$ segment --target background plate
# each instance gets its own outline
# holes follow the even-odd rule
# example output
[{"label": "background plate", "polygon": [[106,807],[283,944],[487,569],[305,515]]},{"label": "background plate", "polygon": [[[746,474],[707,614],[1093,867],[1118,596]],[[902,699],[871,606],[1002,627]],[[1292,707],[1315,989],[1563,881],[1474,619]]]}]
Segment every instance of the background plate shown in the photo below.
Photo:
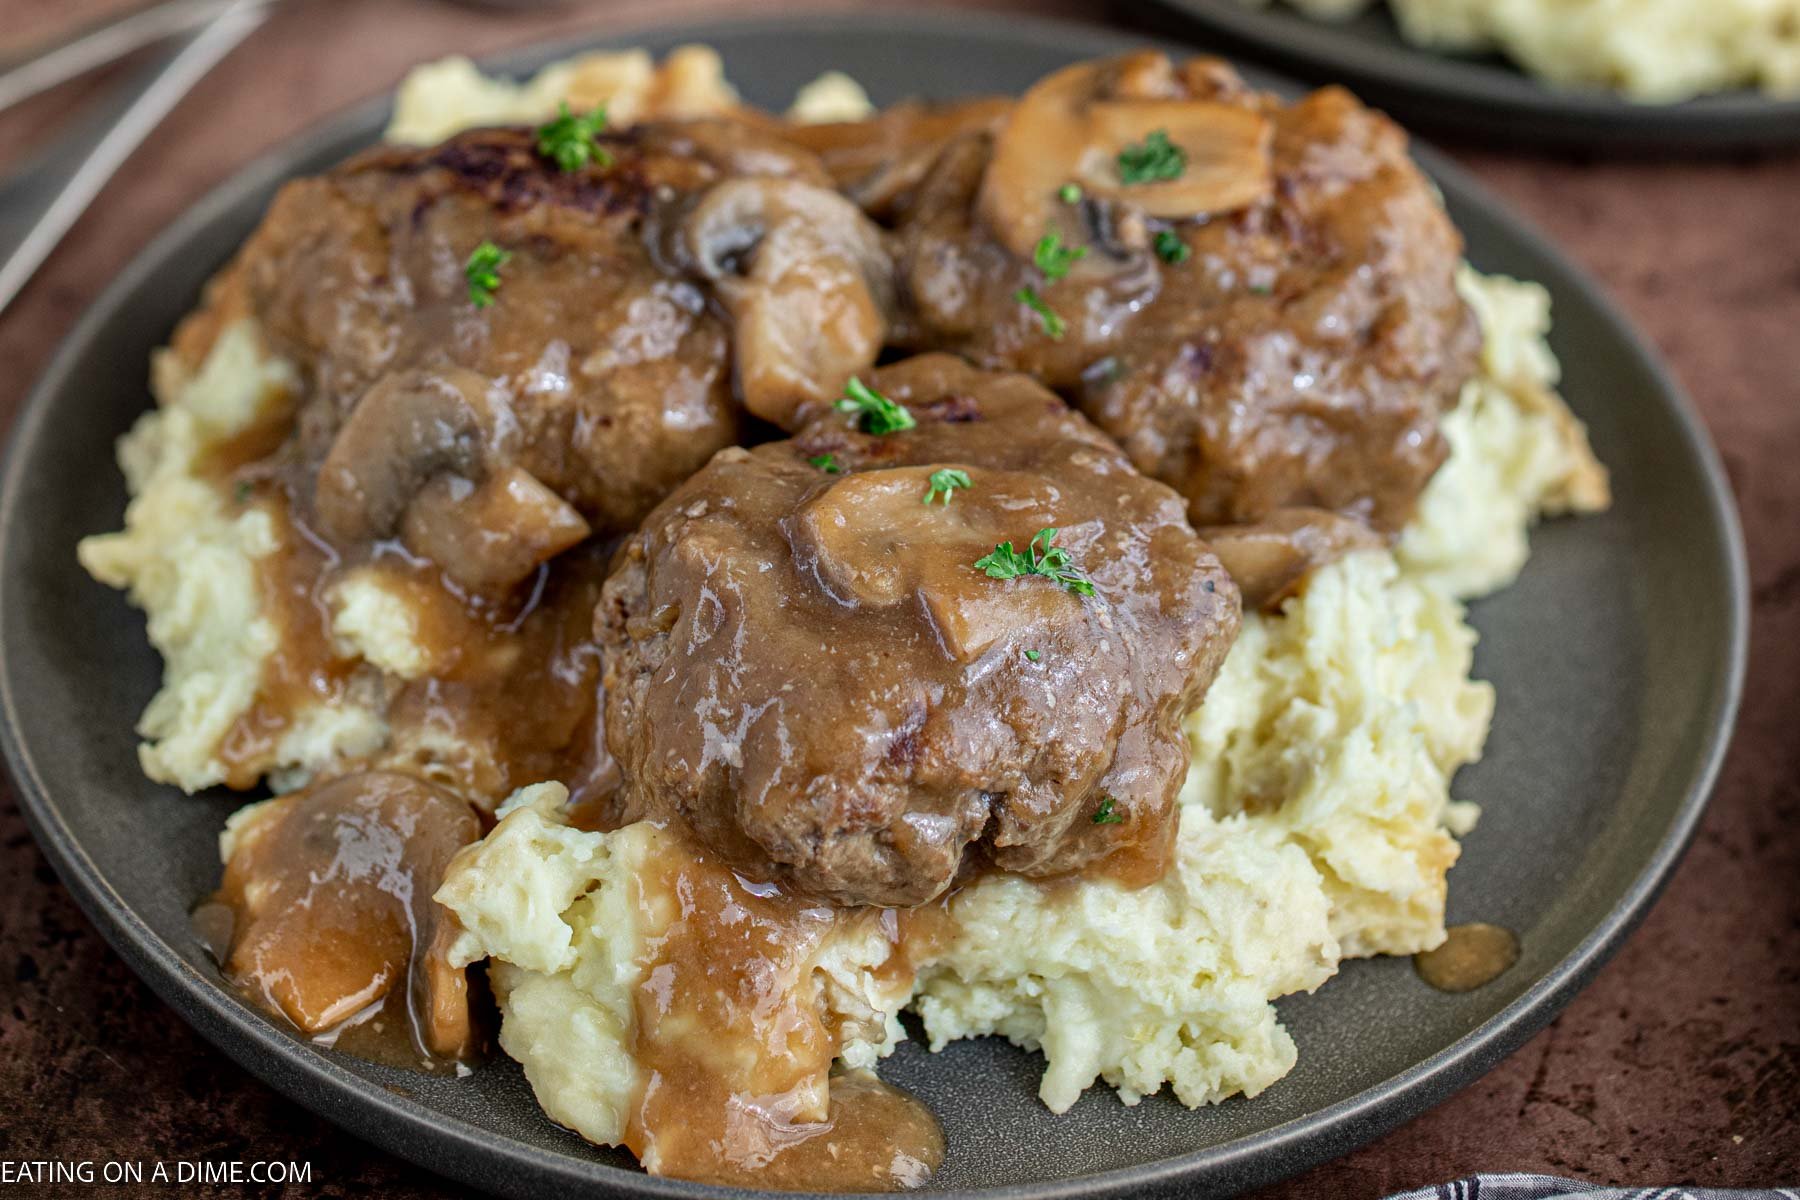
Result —
[{"label": "background plate", "polygon": [[1254,10],[1235,0],[1128,0],[1123,7],[1150,23],[1217,52],[1241,54],[1316,82],[1340,82],[1419,131],[1521,144],[1639,154],[1717,152],[1800,144],[1800,99],[1772,99],[1752,91],[1725,92],[1671,105],[1645,105],[1601,91],[1559,90],[1537,80],[1503,58],[1489,55],[1459,56],[1417,48],[1404,40],[1384,6],[1345,22],[1326,22],[1309,18],[1272,0],[1272,7]]},{"label": "background plate", "polygon": [[[1424,154],[1479,267],[1541,280],[1553,291],[1567,394],[1613,472],[1618,504],[1607,516],[1545,526],[1521,583],[1474,610],[1484,638],[1475,667],[1500,688],[1488,758],[1458,776],[1456,792],[1488,810],[1452,877],[1451,919],[1504,922],[1523,936],[1521,963],[1484,990],[1446,997],[1419,983],[1406,960],[1355,962],[1317,994],[1283,1000],[1280,1009],[1301,1048],[1298,1068],[1258,1098],[1191,1113],[1164,1096],[1127,1109],[1102,1087],[1055,1119],[1034,1098],[1041,1061],[994,1040],[960,1043],[936,1057],[908,1043],[884,1072],[931,1103],[949,1131],[950,1153],[935,1189],[995,1188],[1008,1198],[1223,1193],[1263,1183],[1354,1147],[1467,1083],[1546,1022],[1641,916],[1682,850],[1712,781],[1736,704],[1744,655],[1744,559],[1715,455],[1690,409],[1634,334],[1566,262],[1443,161]],[[257,163],[202,201],[133,261],[79,323],[37,386],[13,436],[0,484],[0,735],[26,813],[52,862],[109,940],[183,1017],[265,1081],[386,1149],[469,1183],[510,1194],[705,1196],[714,1190],[638,1175],[623,1155],[595,1150],[541,1116],[514,1064],[496,1060],[462,1081],[422,1077],[319,1051],[263,1017],[229,992],[187,928],[186,910],[216,883],[215,833],[240,796],[189,797],[146,783],[136,766],[132,725],[160,676],[138,614],[75,565],[76,540],[118,526],[125,499],[111,444],[147,406],[146,358],[252,226],[283,177],[320,170],[376,137],[387,112],[364,106]],[[680,28],[608,39],[660,50],[692,39],[716,44],[748,98],[777,106],[826,65],[852,71],[878,100],[1018,89],[1066,62],[1142,44],[1124,35],[1019,18],[894,14]],[[522,52],[495,65],[516,72],[594,42]]]}]

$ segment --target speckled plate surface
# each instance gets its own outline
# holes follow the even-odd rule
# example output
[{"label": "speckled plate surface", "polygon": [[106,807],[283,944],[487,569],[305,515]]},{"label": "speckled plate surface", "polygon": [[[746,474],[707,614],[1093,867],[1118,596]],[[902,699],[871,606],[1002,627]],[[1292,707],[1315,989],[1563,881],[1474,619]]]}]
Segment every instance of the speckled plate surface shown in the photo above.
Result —
[{"label": "speckled plate surface", "polygon": [[[1456,792],[1487,810],[1451,877],[1451,919],[1504,923],[1523,937],[1520,963],[1488,987],[1455,997],[1430,990],[1404,960],[1356,961],[1316,994],[1282,1000],[1279,1010],[1301,1047],[1298,1067],[1261,1096],[1191,1113],[1164,1095],[1129,1109],[1100,1087],[1059,1119],[1035,1100],[1040,1060],[992,1039],[957,1044],[937,1057],[907,1043],[883,1073],[924,1097],[945,1123],[950,1153],[932,1188],[1020,1200],[1065,1197],[1228,1194],[1292,1173],[1372,1138],[1478,1076],[1550,1019],[1640,918],[1684,848],[1719,763],[1739,692],[1745,639],[1743,551],[1720,468],[1696,417],[1644,345],[1570,265],[1445,162],[1424,154],[1479,267],[1540,280],[1553,291],[1566,393],[1613,473],[1618,503],[1606,516],[1544,526],[1518,585],[1476,606],[1478,674],[1498,684],[1499,706],[1486,758],[1457,777]],[[449,1176],[508,1195],[690,1196],[724,1193],[638,1174],[624,1155],[595,1149],[543,1118],[514,1064],[494,1060],[463,1080],[421,1077],[320,1051],[232,995],[187,929],[187,909],[216,882],[216,831],[240,796],[187,796],[147,783],[137,769],[132,725],[160,678],[139,614],[76,566],[76,540],[119,525],[126,495],[112,460],[113,442],[148,405],[146,358],[246,234],[282,178],[320,170],[375,138],[387,115],[380,105],[360,108],[252,166],[197,205],[126,268],[74,330],[38,385],[9,445],[0,490],[0,739],[28,819],[63,879],[116,948],[183,1017],[262,1079],[370,1141]],[[1021,88],[1058,65],[1140,43],[1119,34],[1023,19],[893,14],[643,31],[609,39],[661,50],[687,40],[714,43],[749,99],[778,106],[827,65],[853,72],[879,101]],[[551,46],[494,64],[522,71],[591,43]]]},{"label": "speckled plate surface", "polygon": [[1800,144],[1800,98],[1777,99],[1749,90],[1722,92],[1675,104],[1640,104],[1605,91],[1561,89],[1540,81],[1496,54],[1448,54],[1407,43],[1386,8],[1380,5],[1347,21],[1329,22],[1308,17],[1276,0],[1256,9],[1239,0],[1119,0],[1134,15],[1208,50],[1244,56],[1311,81],[1341,83],[1422,132],[1526,145],[1642,155],[1713,153]]}]

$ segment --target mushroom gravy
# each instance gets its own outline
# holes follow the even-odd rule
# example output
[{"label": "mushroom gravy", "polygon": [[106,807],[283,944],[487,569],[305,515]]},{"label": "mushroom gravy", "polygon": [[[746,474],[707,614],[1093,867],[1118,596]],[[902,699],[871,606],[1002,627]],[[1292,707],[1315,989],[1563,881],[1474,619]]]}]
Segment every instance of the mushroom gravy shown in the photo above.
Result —
[{"label": "mushroom gravy", "polygon": [[[612,546],[596,538],[535,569],[526,584],[497,595],[465,590],[433,564],[389,540],[363,550],[332,546],[296,515],[294,498],[282,493],[265,501],[277,515],[281,546],[259,562],[258,580],[277,636],[252,707],[230,728],[219,749],[231,787],[248,788],[269,771],[284,737],[314,708],[357,699],[383,712],[390,731],[380,761],[443,784],[489,811],[515,788],[554,777],[564,782],[579,800],[611,787],[615,771],[604,747],[598,694],[599,654],[590,629]],[[400,601],[407,615],[407,640],[423,652],[425,670],[412,680],[383,678],[341,646],[332,631],[334,588],[354,575]]]},{"label": "mushroom gravy", "polygon": [[424,1070],[455,1063],[473,1054],[477,1041],[465,971],[449,966],[446,955],[456,922],[430,899],[452,856],[483,832],[469,805],[420,779],[386,772],[363,772],[270,801],[233,822],[234,845],[219,892],[194,911],[194,926],[230,981],[261,1007],[285,1018],[304,1035],[374,1058]]},{"label": "mushroom gravy", "polygon": [[[644,1079],[624,1137],[626,1144],[653,1173],[717,1184],[785,1190],[887,1191],[920,1186],[942,1160],[943,1132],[924,1105],[866,1072],[830,1073],[848,1029],[828,1025],[823,990],[842,986],[818,965],[817,955],[827,935],[873,936],[892,947],[878,975],[892,971],[904,989],[912,970],[903,945],[903,914],[893,910],[839,908],[793,897],[774,885],[749,882],[681,836],[649,871],[632,880],[636,905],[645,930],[644,985],[637,990],[633,1053]],[[870,1012],[863,1037],[882,1041],[881,1014]]]}]

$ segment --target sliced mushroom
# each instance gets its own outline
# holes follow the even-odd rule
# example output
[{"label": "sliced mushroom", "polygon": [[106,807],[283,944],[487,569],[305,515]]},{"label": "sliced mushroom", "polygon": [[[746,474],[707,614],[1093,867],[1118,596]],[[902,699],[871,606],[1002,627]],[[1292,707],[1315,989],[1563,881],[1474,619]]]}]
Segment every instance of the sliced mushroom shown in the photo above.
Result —
[{"label": "sliced mushroom", "polygon": [[892,268],[877,228],[848,200],[833,191],[791,179],[752,178],[731,180],[709,190],[688,217],[683,232],[687,252],[699,272],[709,280],[733,319],[734,366],[740,394],[750,413],[789,426],[803,406],[838,397],[848,377],[871,368],[881,347],[894,305]]},{"label": "sliced mushroom", "polygon": [[441,475],[427,483],[407,508],[402,522],[403,539],[409,550],[432,560],[462,586],[475,590],[500,590],[518,583],[543,563],[587,538],[591,527],[571,505],[521,467],[507,465],[476,484],[459,475]]},{"label": "sliced mushroom", "polygon": [[930,554],[947,541],[980,547],[983,533],[969,533],[964,518],[970,506],[929,506],[923,503],[934,467],[923,466],[861,472],[841,477],[807,501],[788,522],[787,533],[798,560],[810,568],[823,587],[842,603],[876,607],[890,606],[909,599]]},{"label": "sliced mushroom", "polygon": [[[979,211],[999,240],[1015,254],[1026,258],[1048,230],[1073,238],[1081,234],[1070,206],[1058,201],[1059,190],[1073,182],[1084,192],[1165,220],[1233,211],[1266,197],[1272,189],[1271,125],[1265,116],[1243,106],[1181,96],[1167,57],[1147,51],[1115,60],[1078,64],[1051,74],[1026,93],[999,131],[979,197]],[[1177,179],[1128,184],[1119,177],[1118,153],[1159,131],[1185,154],[1185,167]]]},{"label": "sliced mushroom", "polygon": [[1240,588],[1245,606],[1273,609],[1293,594],[1310,573],[1356,550],[1383,546],[1383,539],[1361,521],[1335,512],[1305,507],[1280,508],[1254,523],[1202,527],[1198,530]]},{"label": "sliced mushroom", "polygon": [[839,603],[876,608],[915,603],[923,606],[948,654],[959,661],[971,661],[996,641],[1019,630],[1081,619],[1079,602],[1047,580],[1012,581],[1012,586],[991,579],[972,564],[1004,540],[1020,541],[1051,520],[1051,500],[1037,479],[1006,471],[980,470],[978,491],[928,506],[924,501],[933,474],[947,463],[859,472],[842,477],[809,499],[784,527],[796,558]]},{"label": "sliced mushroom", "polygon": [[371,542],[393,534],[413,497],[435,476],[449,471],[473,478],[479,474],[484,444],[487,380],[461,368],[409,369],[384,376],[365,393],[335,437],[318,474],[315,504],[326,534],[345,542]]}]

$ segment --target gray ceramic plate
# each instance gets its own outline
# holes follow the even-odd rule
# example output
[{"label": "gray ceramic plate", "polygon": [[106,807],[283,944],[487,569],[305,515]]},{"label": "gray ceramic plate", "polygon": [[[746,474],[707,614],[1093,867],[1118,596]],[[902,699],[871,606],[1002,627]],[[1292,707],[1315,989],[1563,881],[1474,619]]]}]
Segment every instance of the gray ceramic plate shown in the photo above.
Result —
[{"label": "gray ceramic plate", "polygon": [[[1719,466],[1697,420],[1643,344],[1564,260],[1445,163],[1426,155],[1478,266],[1541,280],[1553,290],[1568,394],[1614,473],[1619,503],[1606,517],[1546,526],[1520,584],[1477,608],[1479,673],[1497,682],[1501,699],[1487,758],[1458,778],[1457,791],[1487,808],[1452,878],[1451,917],[1501,922],[1523,935],[1523,959],[1491,986],[1456,997],[1430,991],[1403,960],[1354,962],[1317,994],[1284,1000],[1280,1011],[1302,1048],[1297,1069],[1260,1097],[1191,1113],[1164,1096],[1127,1109],[1102,1087],[1057,1119],[1034,1098],[1040,1060],[993,1040],[958,1044],[937,1057],[909,1043],[884,1072],[931,1103],[949,1132],[949,1158],[933,1186],[1014,1198],[1224,1192],[1248,1188],[1345,1151],[1442,1099],[1518,1045],[1583,983],[1644,912],[1680,854],[1714,776],[1737,698],[1744,645],[1744,555]],[[165,1000],[254,1074],[365,1138],[442,1173],[503,1193],[692,1196],[708,1189],[637,1175],[623,1156],[595,1150],[541,1116],[515,1066],[497,1060],[463,1080],[418,1077],[318,1051],[259,1015],[229,992],[188,930],[185,912],[216,880],[215,835],[236,796],[187,797],[146,783],[136,768],[132,724],[160,677],[138,614],[75,566],[77,538],[119,526],[125,496],[112,460],[112,442],[148,404],[144,363],[213,271],[251,229],[280,179],[325,167],[377,136],[385,111],[364,107],[258,163],[205,199],[124,270],[71,335],[40,383],[14,435],[0,484],[0,735],[26,811],[46,852],[94,921]],[[880,99],[1021,88],[1060,64],[1132,45],[1118,34],[1015,19],[889,15],[679,29],[614,39],[663,49],[687,39],[714,43],[750,99],[777,105],[826,65],[850,70]],[[522,70],[578,48],[562,44],[496,64]]]},{"label": "gray ceramic plate", "polygon": [[1240,0],[1132,0],[1128,7],[1155,25],[1175,31],[1208,48],[1245,55],[1309,80],[1342,83],[1421,131],[1531,145],[1641,154],[1722,152],[1800,143],[1800,99],[1773,99],[1751,91],[1721,93],[1671,105],[1645,105],[1604,92],[1558,89],[1539,82],[1511,63],[1493,55],[1452,55],[1422,49],[1404,41],[1388,11],[1381,6],[1345,22],[1319,22],[1271,0],[1268,8],[1249,8]]}]

